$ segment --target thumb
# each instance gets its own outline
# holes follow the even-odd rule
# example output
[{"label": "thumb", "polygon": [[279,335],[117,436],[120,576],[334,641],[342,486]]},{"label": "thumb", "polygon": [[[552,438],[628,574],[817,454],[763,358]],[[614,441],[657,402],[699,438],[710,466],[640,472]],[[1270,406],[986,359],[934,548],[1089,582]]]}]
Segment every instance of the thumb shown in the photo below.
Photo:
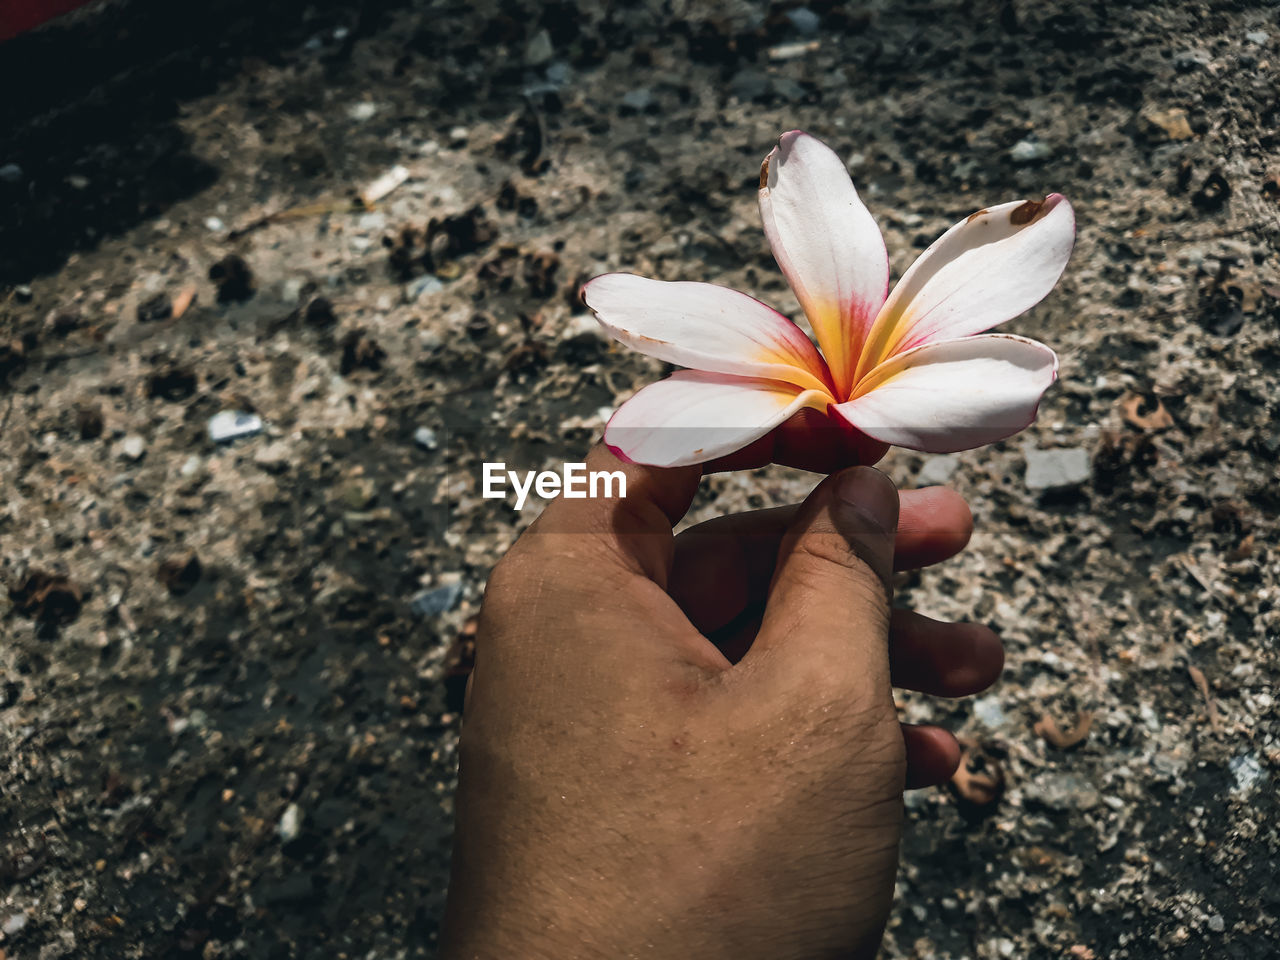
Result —
[{"label": "thumb", "polygon": [[828,688],[833,684],[846,695],[891,696],[888,651],[890,583],[899,506],[898,493],[889,478],[874,468],[860,465],[827,478],[808,496],[780,545],[777,565],[761,628],[742,665],[768,663],[766,671],[787,681],[819,681]]}]

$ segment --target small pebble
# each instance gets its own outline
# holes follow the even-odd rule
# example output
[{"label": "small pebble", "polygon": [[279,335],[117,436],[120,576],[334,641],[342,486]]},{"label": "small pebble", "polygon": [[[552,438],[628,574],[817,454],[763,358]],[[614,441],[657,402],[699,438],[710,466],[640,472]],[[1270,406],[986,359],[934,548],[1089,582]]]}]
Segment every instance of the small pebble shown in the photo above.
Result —
[{"label": "small pebble", "polygon": [[14,163],[7,163],[0,167],[0,182],[15,184],[20,182],[23,178],[23,171],[21,167]]},{"label": "small pebble", "polygon": [[255,465],[270,473],[281,473],[287,470],[291,460],[289,444],[283,440],[277,440],[262,447],[256,452],[253,458]]},{"label": "small pebble", "polygon": [[12,936],[24,929],[29,919],[25,913],[16,913],[7,918],[1,929],[6,936]]},{"label": "small pebble", "polygon": [[298,804],[292,802],[284,811],[276,827],[276,831],[283,843],[289,843],[296,839],[300,834],[302,815]]},{"label": "small pebble", "polygon": [[773,93],[784,100],[795,101],[803,99],[807,92],[803,86],[791,78],[784,76],[776,76],[771,79],[771,84]]},{"label": "small pebble", "polygon": [[525,57],[526,64],[530,66],[541,66],[550,62],[554,56],[554,48],[548,32],[544,29],[535,34],[526,48]]},{"label": "small pebble", "polygon": [[421,447],[427,450],[435,450],[438,446],[438,440],[435,431],[425,426],[417,429],[414,434],[414,441]]},{"label": "small pebble", "polygon": [[141,460],[146,451],[146,441],[141,435],[133,434],[124,438],[117,447],[117,452],[120,457],[133,461]]},{"label": "small pebble", "polygon": [[404,288],[404,300],[408,303],[415,303],[422,297],[444,291],[444,285],[436,276],[428,274],[406,284]]},{"label": "small pebble", "polygon": [[998,729],[1005,724],[1007,717],[997,696],[991,695],[973,701],[973,713],[976,719],[990,729]]},{"label": "small pebble", "polygon": [[378,105],[367,101],[361,101],[348,108],[348,115],[353,121],[362,122],[371,119],[378,111]]},{"label": "small pebble", "polygon": [[1238,795],[1246,795],[1250,793],[1266,779],[1266,773],[1255,756],[1249,754],[1245,754],[1232,758],[1229,762],[1228,767],[1235,781],[1235,786],[1232,792]]},{"label": "small pebble", "polygon": [[211,440],[216,443],[226,442],[241,437],[255,435],[263,429],[263,421],[257,415],[240,411],[222,411],[211,418],[208,424],[208,432]]},{"label": "small pebble", "polygon": [[1098,806],[1101,799],[1096,789],[1091,783],[1079,775],[1068,773],[1043,772],[1023,786],[1023,795],[1025,799],[1037,802],[1048,808],[1058,810],[1087,810]]},{"label": "small pebble", "polygon": [[622,108],[639,113],[644,111],[654,104],[654,98],[649,88],[643,87],[625,92],[620,101]]},{"label": "small pebble", "polygon": [[1052,151],[1050,146],[1034,138],[1026,138],[1015,144],[1009,151],[1010,158],[1016,163],[1030,163],[1046,159],[1051,155]]},{"label": "small pebble", "polygon": [[1091,466],[1088,451],[1082,448],[1062,448],[1042,450],[1029,443],[1023,447],[1026,463],[1025,485],[1031,490],[1065,489],[1081,485],[1091,478]]},{"label": "small pebble", "polygon": [[766,96],[770,88],[770,76],[765,72],[752,68],[744,68],[734,75],[729,82],[730,92],[740,100],[744,102],[752,101]]},{"label": "small pebble", "polygon": [[370,183],[360,192],[359,196],[362,202],[367,206],[371,205],[384,198],[403,184],[409,179],[410,174],[407,168],[401,165],[397,164]]},{"label": "small pebble", "polygon": [[959,465],[959,457],[953,454],[942,454],[928,457],[922,466],[916,480],[917,487],[923,487],[946,484],[950,479]]},{"label": "small pebble", "polygon": [[410,607],[414,612],[423,617],[434,617],[449,611],[454,608],[461,597],[464,589],[462,582],[458,582],[424,590],[414,596],[410,601]]},{"label": "small pebble", "polygon": [[223,230],[225,226],[224,222],[219,218],[215,216],[212,216],[205,219],[204,224],[207,229],[212,232],[219,232]]},{"label": "small pebble", "polygon": [[820,19],[818,15],[807,7],[798,7],[787,12],[786,16],[798,33],[807,36],[811,36],[818,33],[820,25]]},{"label": "small pebble", "polygon": [[1174,66],[1184,72],[1200,67],[1204,67],[1212,63],[1213,57],[1208,51],[1200,48],[1192,48],[1177,53],[1174,57]]},{"label": "small pebble", "polygon": [[303,278],[295,277],[284,281],[281,288],[281,297],[284,302],[290,304],[297,303],[301,297],[302,290],[306,282]]}]

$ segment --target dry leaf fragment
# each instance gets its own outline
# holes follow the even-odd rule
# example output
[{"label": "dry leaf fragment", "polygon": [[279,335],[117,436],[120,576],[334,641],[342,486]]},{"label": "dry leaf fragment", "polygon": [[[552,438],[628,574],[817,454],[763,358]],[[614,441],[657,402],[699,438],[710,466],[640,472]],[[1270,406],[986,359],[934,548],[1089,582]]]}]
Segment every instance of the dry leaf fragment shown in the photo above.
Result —
[{"label": "dry leaf fragment", "polygon": [[171,555],[160,564],[157,571],[157,578],[173,595],[181,595],[190,591],[199,580],[203,571],[202,563],[194,550],[186,550]]},{"label": "dry leaf fragment", "polygon": [[1179,141],[1192,139],[1194,135],[1186,111],[1181,108],[1160,109],[1150,105],[1141,111],[1138,118],[1139,128],[1152,141]]},{"label": "dry leaf fragment", "polygon": [[1204,700],[1210,725],[1215,732],[1220,730],[1220,723],[1216,705],[1212,698],[1210,689],[1205,674],[1197,667],[1189,664],[1188,669],[1189,675]]},{"label": "dry leaf fragment", "polygon": [[72,621],[79,615],[84,599],[84,589],[64,575],[41,570],[33,569],[27,573],[15,587],[10,589],[9,594],[19,612],[42,622],[58,624]]},{"label": "dry leaf fragment", "polygon": [[1166,429],[1174,425],[1174,420],[1158,397],[1148,397],[1135,393],[1128,393],[1121,401],[1123,414],[1126,421],[1142,430],[1157,431]]},{"label": "dry leaf fragment", "polygon": [[960,742],[962,749],[960,764],[950,780],[950,787],[957,799],[960,812],[967,817],[974,818],[985,816],[993,810],[1004,792],[1005,778],[1002,765],[974,740],[964,737]]},{"label": "dry leaf fragment", "polygon": [[192,304],[195,300],[197,292],[197,287],[193,284],[188,284],[182,288],[174,298],[171,307],[171,314],[174,319],[180,318]]},{"label": "dry leaf fragment", "polygon": [[1201,569],[1188,553],[1176,554],[1176,560],[1207,593],[1215,595],[1219,592],[1215,586],[1210,575]]},{"label": "dry leaf fragment", "polygon": [[1230,551],[1227,555],[1228,560],[1234,562],[1246,559],[1253,554],[1255,546],[1255,534],[1252,531],[1243,538],[1237,546]]},{"label": "dry leaf fragment", "polygon": [[1093,711],[1079,711],[1074,725],[1067,731],[1061,731],[1052,716],[1046,713],[1033,727],[1035,733],[1058,749],[1068,749],[1081,743],[1088,737],[1093,721]]}]

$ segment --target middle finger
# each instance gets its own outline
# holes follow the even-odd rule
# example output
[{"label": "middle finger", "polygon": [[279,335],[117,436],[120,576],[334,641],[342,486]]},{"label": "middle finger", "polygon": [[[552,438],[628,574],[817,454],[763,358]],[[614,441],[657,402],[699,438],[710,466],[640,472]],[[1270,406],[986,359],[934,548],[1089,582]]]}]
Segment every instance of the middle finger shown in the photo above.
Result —
[{"label": "middle finger", "polygon": [[[797,507],[793,505],[720,517],[689,528],[676,537],[668,592],[699,631],[708,635],[726,627],[755,605],[762,608],[773,574],[780,541],[793,520]],[[972,532],[972,516],[962,496],[944,487],[902,491],[899,521],[895,544],[895,570],[905,570],[933,564],[954,556],[966,545]]]}]

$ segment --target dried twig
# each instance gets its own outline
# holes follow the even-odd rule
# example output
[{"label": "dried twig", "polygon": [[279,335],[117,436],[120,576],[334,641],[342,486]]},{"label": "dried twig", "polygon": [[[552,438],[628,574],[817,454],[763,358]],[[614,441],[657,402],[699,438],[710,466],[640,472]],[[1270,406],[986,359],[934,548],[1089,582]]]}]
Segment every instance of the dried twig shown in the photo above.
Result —
[{"label": "dried twig", "polygon": [[227,240],[236,240],[266,226],[274,223],[333,213],[351,212],[353,204],[346,200],[330,200],[293,207],[257,218],[244,226],[230,231],[227,236]]}]

